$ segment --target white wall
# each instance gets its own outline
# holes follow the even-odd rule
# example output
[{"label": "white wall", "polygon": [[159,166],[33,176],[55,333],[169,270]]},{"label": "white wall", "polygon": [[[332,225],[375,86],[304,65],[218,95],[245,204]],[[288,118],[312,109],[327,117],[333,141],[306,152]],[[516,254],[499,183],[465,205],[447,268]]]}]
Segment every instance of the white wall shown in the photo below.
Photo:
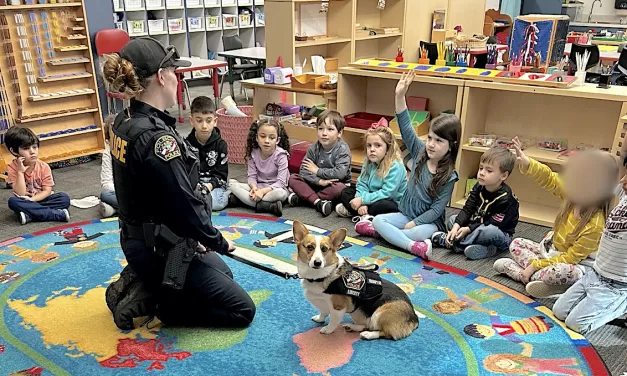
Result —
[{"label": "white wall", "polygon": [[486,10],[492,9],[499,10],[500,0],[486,0]]},{"label": "white wall", "polygon": [[[602,7],[599,7],[600,4],[598,2],[595,4],[593,16],[609,16],[617,16],[617,11],[614,7],[615,1],[613,0],[602,0]],[[587,18],[590,13],[591,7],[594,0],[579,0],[584,2],[583,13],[587,20]]]}]

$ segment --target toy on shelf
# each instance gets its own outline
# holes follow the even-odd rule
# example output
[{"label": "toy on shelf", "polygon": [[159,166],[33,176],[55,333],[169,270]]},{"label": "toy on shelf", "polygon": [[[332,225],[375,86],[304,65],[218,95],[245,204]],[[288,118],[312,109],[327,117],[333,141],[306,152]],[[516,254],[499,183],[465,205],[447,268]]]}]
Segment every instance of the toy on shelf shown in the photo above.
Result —
[{"label": "toy on shelf", "polygon": [[486,69],[496,69],[496,68],[498,61],[498,53],[497,46],[495,45],[488,45],[487,48],[487,54]]},{"label": "toy on shelf", "polygon": [[470,48],[466,47],[464,48],[458,48],[456,53],[457,57],[456,66],[459,67],[468,67],[468,65],[470,54]]},{"label": "toy on shelf", "polygon": [[438,42],[437,45],[438,56],[436,61],[436,65],[440,66],[444,66],[447,65],[447,61],[446,56],[447,52],[445,44],[445,42]]},{"label": "toy on shelf", "polygon": [[568,149],[568,143],[566,139],[560,138],[548,138],[544,139],[539,139],[536,146],[540,149],[551,151],[560,152]]},{"label": "toy on shelf", "polygon": [[455,66],[456,64],[456,60],[457,58],[454,49],[453,45],[449,45],[446,49],[446,54],[445,58],[446,62],[445,66]]},{"label": "toy on shelf", "polygon": [[[564,55],[564,52],[570,19],[565,15],[528,15],[517,17],[514,22],[511,36],[510,51],[523,55],[523,66],[532,69],[537,66],[537,72],[546,73],[549,67],[556,64]],[[528,71],[528,69],[523,68],[523,71]]]},{"label": "toy on shelf", "polygon": [[420,55],[419,64],[429,64],[430,60],[428,55],[428,51],[424,46],[420,48]]},{"label": "toy on shelf", "polygon": [[493,146],[496,142],[497,138],[497,136],[493,134],[473,134],[469,139],[468,143],[470,146],[489,147]]},{"label": "toy on shelf", "polygon": [[[511,150],[515,150],[514,146],[513,137],[508,137],[502,136],[504,137],[499,137],[496,141],[496,145]],[[520,142],[522,150],[524,150],[528,148],[533,142],[533,140],[529,138],[521,137],[519,135],[518,139]]]},{"label": "toy on shelf", "polygon": [[404,60],[403,55],[404,51],[399,45],[397,48],[397,52],[396,59],[395,57],[396,62],[403,62]]}]

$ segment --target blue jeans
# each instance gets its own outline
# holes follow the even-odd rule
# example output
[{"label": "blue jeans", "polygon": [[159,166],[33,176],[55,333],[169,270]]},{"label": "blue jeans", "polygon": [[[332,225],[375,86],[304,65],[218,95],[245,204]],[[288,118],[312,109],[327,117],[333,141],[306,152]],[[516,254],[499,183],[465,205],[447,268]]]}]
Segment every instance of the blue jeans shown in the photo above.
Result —
[{"label": "blue jeans", "polygon": [[[477,245],[486,247],[491,246],[495,246],[500,251],[508,250],[512,240],[511,236],[503,232],[497,227],[493,225],[481,225],[465,237],[458,243],[462,252],[468,245]],[[447,230],[451,230],[458,215],[452,215],[447,222]],[[457,251],[460,249],[454,249]]]},{"label": "blue jeans", "polygon": [[429,239],[438,228],[435,224],[425,224],[414,227],[410,229],[404,229],[405,225],[413,220],[400,213],[390,213],[376,216],[373,222],[373,227],[383,239],[399,248],[406,250],[410,250],[414,242],[419,241],[423,241]]},{"label": "blue jeans", "polygon": [[38,222],[55,221],[65,222],[67,219],[65,214],[61,209],[68,209],[70,205],[70,197],[65,193],[54,193],[45,199],[37,202],[31,201],[16,197],[10,197],[8,201],[9,208],[17,214],[24,212],[28,219]]},{"label": "blue jeans", "polygon": [[558,299],[553,308],[555,316],[566,323],[569,328],[582,334],[586,334],[627,313],[627,283],[623,283],[606,278],[600,275],[594,270],[588,270],[581,279],[576,282],[564,293]]},{"label": "blue jeans", "polygon": [[212,211],[220,211],[226,208],[228,204],[230,192],[223,188],[215,188],[211,191],[212,201]]},{"label": "blue jeans", "polygon": [[100,200],[105,203],[117,210],[119,209],[119,206],[117,201],[117,197],[115,191],[109,190],[105,190],[101,192],[100,196]]}]

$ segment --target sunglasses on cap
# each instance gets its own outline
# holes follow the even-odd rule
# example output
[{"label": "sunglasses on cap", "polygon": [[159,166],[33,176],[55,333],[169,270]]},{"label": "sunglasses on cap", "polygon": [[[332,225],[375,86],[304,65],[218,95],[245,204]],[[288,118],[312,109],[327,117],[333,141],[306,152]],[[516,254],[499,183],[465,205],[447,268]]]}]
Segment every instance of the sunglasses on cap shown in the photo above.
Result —
[{"label": "sunglasses on cap", "polygon": [[176,50],[175,46],[171,45],[166,47],[166,54],[164,58],[161,61],[159,65],[162,68],[167,68],[173,66],[173,64],[167,65],[166,64],[171,61],[175,61],[180,59],[180,57],[177,50]]}]

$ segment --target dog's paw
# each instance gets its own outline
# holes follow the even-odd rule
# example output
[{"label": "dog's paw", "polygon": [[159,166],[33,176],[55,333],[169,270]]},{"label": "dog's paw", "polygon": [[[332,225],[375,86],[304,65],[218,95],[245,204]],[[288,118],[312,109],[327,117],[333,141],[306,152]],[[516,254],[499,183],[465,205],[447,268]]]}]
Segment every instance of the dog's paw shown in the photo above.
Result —
[{"label": "dog's paw", "polygon": [[325,326],[320,329],[320,333],[323,334],[330,334],[334,332],[334,329],[329,328],[328,324],[327,326]]},{"label": "dog's paw", "polygon": [[372,340],[380,338],[380,332],[378,331],[365,331],[360,333],[360,338],[366,340]]},{"label": "dog's paw", "polygon": [[321,314],[320,314],[312,317],[312,321],[316,322],[317,323],[324,323],[326,320],[326,316],[324,316]]},{"label": "dog's paw", "polygon": [[350,324],[344,324],[343,327],[345,331],[350,332],[360,332],[364,330],[366,326],[362,325],[352,324],[348,323]]}]

